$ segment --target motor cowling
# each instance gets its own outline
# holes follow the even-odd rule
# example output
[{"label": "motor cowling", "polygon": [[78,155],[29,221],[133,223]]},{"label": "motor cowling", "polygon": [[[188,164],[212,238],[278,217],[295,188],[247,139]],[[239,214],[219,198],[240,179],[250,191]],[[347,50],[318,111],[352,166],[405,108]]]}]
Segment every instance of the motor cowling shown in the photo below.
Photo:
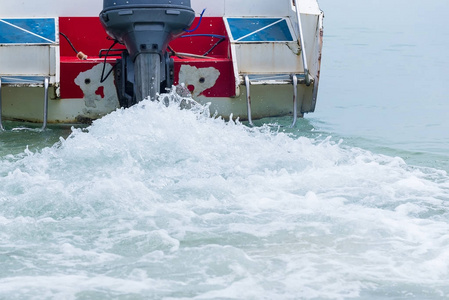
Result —
[{"label": "motor cowling", "polygon": [[169,83],[170,62],[166,50],[169,42],[182,34],[184,29],[189,27],[193,22],[195,14],[190,4],[190,0],[104,0],[100,20],[108,35],[120,43],[125,45],[130,58],[124,58],[127,64],[131,63],[135,65],[129,68],[135,73],[128,75],[134,77],[134,97],[137,102],[149,96],[152,100],[160,90]]}]

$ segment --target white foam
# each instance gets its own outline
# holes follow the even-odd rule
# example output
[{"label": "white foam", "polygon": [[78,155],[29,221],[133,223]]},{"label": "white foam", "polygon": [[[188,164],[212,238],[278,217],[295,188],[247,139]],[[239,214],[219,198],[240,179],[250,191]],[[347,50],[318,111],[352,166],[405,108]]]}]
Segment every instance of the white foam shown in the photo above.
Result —
[{"label": "white foam", "polygon": [[0,223],[3,239],[11,248],[20,245],[23,252],[14,254],[8,249],[8,267],[1,272],[0,295],[8,297],[21,289],[25,298],[37,290],[46,295],[76,298],[79,293],[96,292],[103,296],[136,294],[157,298],[254,298],[311,299],[318,298],[341,299],[356,297],[375,298],[384,293],[400,298],[406,295],[428,298],[448,295],[449,227],[448,217],[449,179],[444,171],[408,167],[402,159],[378,155],[362,149],[346,147],[332,139],[311,139],[274,131],[269,127],[249,128],[235,121],[228,122],[208,116],[207,109],[181,110],[178,106],[144,101],[129,109],[119,110],[95,122],[86,130],[76,130],[65,140],[50,148],[0,161]]}]

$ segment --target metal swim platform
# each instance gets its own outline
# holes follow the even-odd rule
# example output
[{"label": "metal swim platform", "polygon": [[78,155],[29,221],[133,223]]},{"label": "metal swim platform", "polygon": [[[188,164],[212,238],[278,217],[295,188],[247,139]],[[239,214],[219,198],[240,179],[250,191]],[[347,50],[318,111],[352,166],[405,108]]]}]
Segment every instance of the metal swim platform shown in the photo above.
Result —
[{"label": "metal swim platform", "polygon": [[245,74],[243,79],[246,87],[246,95],[247,107],[248,123],[253,126],[252,118],[251,105],[251,92],[250,85],[271,85],[291,84],[293,87],[293,121],[291,127],[295,126],[297,121],[298,99],[297,90],[298,84],[308,84],[313,83],[313,77],[311,80],[310,75],[300,74]]},{"label": "metal swim platform", "polygon": [[2,97],[1,93],[2,89],[1,90],[2,85],[6,85],[14,87],[20,87],[24,86],[33,87],[44,87],[44,96],[43,119],[43,124],[41,130],[43,130],[47,127],[48,111],[48,99],[49,77],[47,76],[5,76],[0,78],[0,130],[3,131],[5,130],[3,126],[2,117]]}]

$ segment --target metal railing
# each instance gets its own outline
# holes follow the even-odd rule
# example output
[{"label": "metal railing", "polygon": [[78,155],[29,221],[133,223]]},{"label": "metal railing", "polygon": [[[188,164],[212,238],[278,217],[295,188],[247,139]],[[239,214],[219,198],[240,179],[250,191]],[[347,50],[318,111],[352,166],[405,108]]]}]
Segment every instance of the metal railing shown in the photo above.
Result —
[{"label": "metal railing", "polygon": [[304,69],[305,79],[306,85],[309,86],[310,84],[309,72],[306,54],[304,39],[302,27],[301,19],[298,0],[293,0],[293,2],[295,6],[296,14],[298,25],[298,31],[301,48],[301,55]]}]

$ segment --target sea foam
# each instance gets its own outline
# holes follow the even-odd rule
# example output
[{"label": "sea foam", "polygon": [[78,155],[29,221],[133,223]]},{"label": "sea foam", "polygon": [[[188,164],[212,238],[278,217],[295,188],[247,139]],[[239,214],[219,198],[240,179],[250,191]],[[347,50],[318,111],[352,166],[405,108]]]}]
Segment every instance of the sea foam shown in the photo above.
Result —
[{"label": "sea foam", "polygon": [[439,299],[448,296],[449,262],[449,178],[444,171],[408,166],[401,158],[379,155],[359,148],[349,147],[331,138],[312,138],[266,126],[250,128],[236,120],[227,121],[210,115],[206,106],[183,110],[173,101],[166,103],[144,101],[128,109],[120,109],[96,121],[86,129],[74,129],[70,136],[45,149],[2,159],[0,163],[0,226],[1,246],[0,297],[39,299],[55,297],[70,299],[123,297],[169,299],[344,299],[356,297],[375,300],[386,296],[404,300],[411,297]]}]

